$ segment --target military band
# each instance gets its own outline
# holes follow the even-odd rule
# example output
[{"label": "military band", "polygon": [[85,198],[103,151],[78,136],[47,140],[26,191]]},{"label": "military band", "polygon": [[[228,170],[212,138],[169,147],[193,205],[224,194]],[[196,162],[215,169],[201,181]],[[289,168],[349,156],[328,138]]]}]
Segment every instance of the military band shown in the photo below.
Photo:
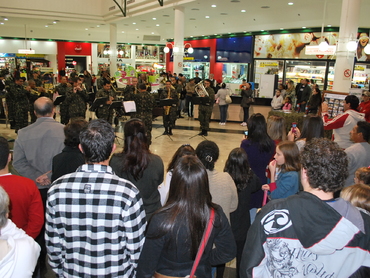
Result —
[{"label": "military band", "polygon": [[166,83],[165,87],[162,92],[160,99],[172,99],[174,103],[170,106],[164,106],[163,109],[163,123],[165,130],[163,134],[164,135],[173,135],[172,130],[174,128],[176,119],[177,117],[177,108],[178,100],[179,100],[177,91],[175,90],[171,84],[171,81],[166,81]]},{"label": "military band", "polygon": [[198,135],[207,136],[208,134],[209,129],[210,131],[209,124],[215,100],[215,94],[214,90],[210,87],[211,82],[208,79],[204,81],[204,86],[206,91],[208,95],[203,95],[204,100],[200,103],[199,108],[199,112],[198,119],[199,117],[201,131]]},{"label": "military band", "polygon": [[109,80],[104,80],[104,83],[102,89],[98,90],[96,94],[96,99],[101,98],[107,98],[107,100],[104,104],[97,108],[96,114],[99,119],[103,119],[108,121],[111,125],[113,122],[113,109],[110,109],[110,106],[115,99],[116,101],[116,92],[111,88],[111,84]]}]

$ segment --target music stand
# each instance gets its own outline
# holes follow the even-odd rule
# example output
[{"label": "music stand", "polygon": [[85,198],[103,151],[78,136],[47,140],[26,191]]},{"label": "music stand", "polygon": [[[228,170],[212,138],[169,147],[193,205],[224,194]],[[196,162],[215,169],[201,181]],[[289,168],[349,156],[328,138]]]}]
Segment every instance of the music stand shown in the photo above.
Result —
[{"label": "music stand", "polygon": [[[110,104],[109,109],[111,112],[114,109],[122,109],[124,110],[123,106],[123,102],[121,101],[114,101]],[[117,140],[120,139],[123,141],[125,141],[123,140],[125,139],[116,135],[116,128],[115,130],[115,140],[116,140],[118,145],[120,145],[119,141]]]},{"label": "music stand", "polygon": [[188,138],[191,139],[197,136],[201,136],[202,137],[206,140],[208,141],[208,139],[203,135],[197,134]]},{"label": "music stand", "polygon": [[94,111],[93,112],[97,110],[100,106],[105,105],[108,100],[108,97],[103,97],[99,98],[96,98],[92,104],[90,108],[90,111]]},{"label": "music stand", "polygon": [[[159,106],[163,107],[166,106],[171,106],[176,107],[177,101],[176,99],[171,99],[167,98],[165,99],[160,99],[159,102]],[[170,139],[172,142],[173,140],[169,134],[162,134],[154,138],[156,139],[164,135],[167,135]]]},{"label": "music stand", "polygon": [[209,98],[210,97],[200,97],[196,96],[198,97],[193,97],[192,100],[193,104],[200,105],[205,105],[209,103],[210,103]]},{"label": "music stand", "polygon": [[66,95],[60,95],[56,97],[56,100],[55,98],[53,105],[54,103],[54,106],[60,105],[65,99],[66,97]]}]

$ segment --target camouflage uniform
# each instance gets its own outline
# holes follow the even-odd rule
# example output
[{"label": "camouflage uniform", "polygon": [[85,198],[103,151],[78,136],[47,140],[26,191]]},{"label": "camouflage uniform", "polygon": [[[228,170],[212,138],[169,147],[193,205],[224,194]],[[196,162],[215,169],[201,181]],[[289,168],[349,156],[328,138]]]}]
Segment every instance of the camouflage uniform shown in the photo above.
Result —
[{"label": "camouflage uniform", "polygon": [[5,80],[5,86],[6,92],[5,96],[8,114],[8,119],[12,128],[14,127],[15,121],[15,114],[14,105],[15,101],[14,98],[14,94],[10,89],[11,87],[15,85],[13,78],[10,77]]},{"label": "camouflage uniform", "polygon": [[136,94],[132,97],[135,102],[136,106],[136,110],[135,117],[141,119],[144,123],[146,127],[146,133],[148,141],[148,145],[152,144],[151,143],[152,119],[152,111],[154,107],[155,103],[155,101],[154,97],[150,93],[146,91],[147,92],[140,92]]},{"label": "camouflage uniform", "polygon": [[98,90],[102,89],[104,85],[105,80],[106,81],[109,81],[110,83],[110,79],[109,78],[99,77],[101,78],[97,79],[97,86]]},{"label": "camouflage uniform", "polygon": [[10,91],[14,97],[13,110],[14,108],[15,130],[17,131],[22,128],[26,127],[28,125],[29,97],[29,92],[21,85],[14,84],[14,85],[10,87]]},{"label": "camouflage uniform", "polygon": [[88,100],[88,96],[86,92],[87,91],[82,89],[82,90],[74,92],[74,88],[70,87],[67,91],[66,96],[65,103],[68,107],[68,113],[69,119],[75,118],[78,117],[83,117],[85,120],[86,107],[86,103]]},{"label": "camouflage uniform", "polygon": [[215,94],[214,90],[210,87],[207,87],[206,90],[209,95],[208,97],[206,96],[204,101],[208,100],[207,101],[206,104],[200,104],[199,107],[198,114],[199,112],[198,118],[200,122],[200,127],[202,131],[207,131],[211,128],[209,128],[209,124],[215,100]]},{"label": "camouflage uniform", "polygon": [[[133,101],[136,94],[138,94],[139,93],[138,88],[132,85],[127,85],[124,91],[124,101]],[[137,118],[136,113],[130,113],[130,117],[133,118]]]},{"label": "camouflage uniform", "polygon": [[[105,104],[96,109],[96,114],[99,119],[103,119],[108,121],[111,125],[113,121],[113,110],[108,108],[110,105],[109,104]],[[113,96],[113,100],[116,100],[116,93],[112,90],[107,91],[103,89],[101,89],[97,92],[96,97],[96,98],[100,98],[104,97],[109,99],[106,101],[109,101],[111,96],[112,98]]]},{"label": "camouflage uniform", "polygon": [[169,96],[167,88],[164,88],[162,93],[160,99],[165,99],[170,98],[174,100],[174,103],[170,108],[168,115],[166,115],[166,109],[164,106],[163,119],[163,124],[165,128],[165,131],[170,132],[173,127],[175,126],[175,122],[177,118],[177,106],[179,98],[178,99],[178,94],[176,90],[172,88],[170,90],[170,96]]},{"label": "camouflage uniform", "polygon": [[33,92],[29,93],[29,112],[31,120],[31,123],[33,123],[35,122],[37,118],[34,112],[34,103],[40,96],[44,96],[43,95],[42,93],[38,95],[37,96],[36,92],[32,93]]},{"label": "camouflage uniform", "polygon": [[[68,104],[64,101],[60,104],[60,113],[61,123],[65,125],[68,124],[69,120],[68,108]],[[66,97],[68,89],[72,87],[68,87],[68,86],[67,82],[66,84],[58,84],[60,85],[56,86],[55,91],[60,95],[65,95]]]}]

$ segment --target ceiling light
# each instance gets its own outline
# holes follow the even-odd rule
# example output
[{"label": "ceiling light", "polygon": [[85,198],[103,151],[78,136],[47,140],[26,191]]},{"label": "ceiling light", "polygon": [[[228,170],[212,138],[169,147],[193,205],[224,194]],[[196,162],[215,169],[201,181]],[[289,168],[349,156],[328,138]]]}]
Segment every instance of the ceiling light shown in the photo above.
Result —
[{"label": "ceiling light", "polygon": [[293,2],[289,2],[288,5],[293,5],[294,3]]},{"label": "ceiling light", "polygon": [[1,22],[0,24],[3,25],[4,25],[4,22]]},{"label": "ceiling light", "polygon": [[151,18],[154,20],[156,20],[156,18]]},{"label": "ceiling light", "polygon": [[131,23],[135,25],[137,23],[135,22]]},{"label": "ceiling light", "polygon": [[326,41],[322,41],[319,45],[319,50],[322,51],[326,51],[327,50],[329,46],[327,42]]},{"label": "ceiling light", "polygon": [[45,25],[45,27],[50,27],[47,25]]},{"label": "ceiling light", "polygon": [[8,18],[4,18],[5,21],[8,21]]},{"label": "ceiling light", "polygon": [[53,24],[57,24],[57,22],[55,21],[53,21]]},{"label": "ceiling light", "polygon": [[125,33],[123,30],[122,33]]},{"label": "ceiling light", "polygon": [[347,47],[348,51],[355,51],[357,48],[357,41],[350,41],[347,43]]},{"label": "ceiling light", "polygon": [[302,27],[302,29],[305,29],[307,27]]},{"label": "ceiling light", "polygon": [[211,5],[212,8],[218,7],[215,5]]},{"label": "ceiling light", "polygon": [[154,34],[154,32],[150,33],[153,34]]},{"label": "ceiling light", "polygon": [[85,28],[85,30],[88,30],[88,28]]},{"label": "ceiling light", "polygon": [[138,30],[140,29],[135,29]]},{"label": "ceiling light", "polygon": [[213,34],[216,36],[218,34]]},{"label": "ceiling light", "polygon": [[284,30],[284,28],[280,28],[280,30]]},{"label": "ceiling light", "polygon": [[211,17],[207,16],[205,16],[206,19],[207,17],[207,19]]},{"label": "ceiling light", "polygon": [[170,51],[169,47],[165,46],[167,47],[164,47],[163,51],[166,53],[168,53]]},{"label": "ceiling light", "polygon": [[261,30],[261,32],[264,32],[266,30]]},{"label": "ceiling light", "polygon": [[370,53],[370,44],[367,44],[365,48],[364,49],[365,54],[369,55]]},{"label": "ceiling light", "polygon": [[157,27],[161,25],[160,24],[156,24]]},{"label": "ceiling light", "polygon": [[242,13],[243,11],[243,13],[247,11],[245,10],[241,10]]},{"label": "ceiling light", "polygon": [[193,38],[193,36],[189,36],[192,38]]},{"label": "ceiling light", "polygon": [[97,25],[98,29],[100,26],[101,25]]},{"label": "ceiling light", "polygon": [[231,34],[231,32],[228,32],[228,34]]},{"label": "ceiling light", "polygon": [[191,47],[188,48],[188,53],[191,54],[194,52],[194,49]]},{"label": "ceiling light", "polygon": [[331,27],[333,25],[327,25],[327,27]]}]

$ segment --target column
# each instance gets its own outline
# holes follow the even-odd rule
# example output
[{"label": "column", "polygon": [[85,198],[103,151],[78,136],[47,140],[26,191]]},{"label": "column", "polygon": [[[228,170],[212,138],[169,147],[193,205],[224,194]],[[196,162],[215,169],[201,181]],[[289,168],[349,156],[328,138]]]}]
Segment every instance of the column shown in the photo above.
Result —
[{"label": "column", "polygon": [[335,70],[333,91],[348,93],[351,86],[351,81],[353,73],[354,63],[355,51],[348,52],[347,48],[347,44],[350,39],[355,40],[357,36],[359,20],[361,0],[342,0],[342,8],[341,15],[339,36],[336,54]]},{"label": "column", "polygon": [[178,74],[183,72],[183,65],[184,43],[184,8],[179,6],[178,6],[174,8],[175,12],[174,33],[174,48],[176,47],[178,48],[178,52],[173,51],[173,73],[177,73]]},{"label": "column", "polygon": [[110,52],[111,50],[110,57],[110,76],[113,77],[115,76],[115,72],[117,71],[117,29],[116,24],[110,24]]}]

